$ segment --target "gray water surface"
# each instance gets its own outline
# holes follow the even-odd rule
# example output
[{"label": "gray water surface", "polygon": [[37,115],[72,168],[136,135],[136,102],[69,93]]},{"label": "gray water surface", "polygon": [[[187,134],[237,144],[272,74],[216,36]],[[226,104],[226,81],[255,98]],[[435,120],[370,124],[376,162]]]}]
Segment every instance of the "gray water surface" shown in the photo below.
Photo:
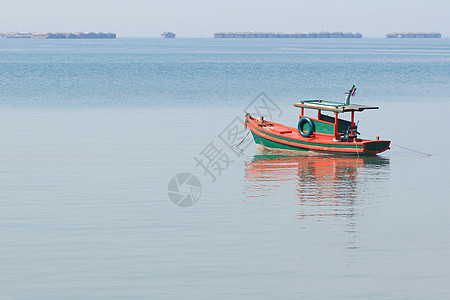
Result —
[{"label": "gray water surface", "polygon": [[[449,112],[450,42],[445,39],[438,41],[391,41],[366,39],[359,41],[242,41],[193,40],[119,39],[115,41],[0,41],[2,83],[0,123],[0,299],[95,299],[201,298],[408,299],[445,299],[449,297],[450,242],[449,199]],[[217,137],[236,116],[243,117],[245,107],[263,90],[283,111],[272,120],[296,127],[298,110],[291,105],[300,98],[322,97],[340,101],[353,83],[359,88],[354,103],[380,106],[380,110],[357,115],[362,136],[368,138],[379,136],[393,141],[392,149],[374,158],[286,155],[258,151],[252,141],[239,156],[235,154]],[[200,200],[191,207],[178,207],[169,200],[167,186],[172,177],[181,172],[193,173],[203,183]],[[215,181],[198,166],[194,160],[211,141],[232,161]],[[432,156],[406,150],[396,145],[427,153]]]}]

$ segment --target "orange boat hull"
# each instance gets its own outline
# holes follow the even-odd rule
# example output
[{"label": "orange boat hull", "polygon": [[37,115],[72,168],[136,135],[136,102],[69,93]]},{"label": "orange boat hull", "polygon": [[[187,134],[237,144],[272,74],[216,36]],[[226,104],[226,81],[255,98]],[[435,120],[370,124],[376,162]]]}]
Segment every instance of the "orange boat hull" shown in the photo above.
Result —
[{"label": "orange boat hull", "polygon": [[319,133],[315,133],[307,137],[303,137],[296,128],[288,127],[277,123],[266,121],[260,121],[247,114],[245,123],[252,133],[255,143],[263,147],[281,151],[309,151],[359,155],[363,154],[372,155],[383,152],[389,149],[390,141],[380,140],[373,140],[355,139],[349,142],[335,140],[333,135]]}]

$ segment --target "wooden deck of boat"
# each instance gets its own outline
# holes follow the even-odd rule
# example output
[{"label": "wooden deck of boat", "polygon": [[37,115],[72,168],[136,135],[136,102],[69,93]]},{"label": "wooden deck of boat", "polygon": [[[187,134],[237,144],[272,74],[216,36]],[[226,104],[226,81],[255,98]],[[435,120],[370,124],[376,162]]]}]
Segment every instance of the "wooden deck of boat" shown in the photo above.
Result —
[{"label": "wooden deck of boat", "polygon": [[309,137],[303,137],[299,132],[297,128],[287,126],[277,123],[269,121],[264,121],[264,124],[260,124],[257,120],[254,120],[260,129],[264,130],[271,133],[292,139],[303,141],[322,143],[324,142],[329,143],[350,144],[355,145],[355,143],[361,143],[368,140],[357,139],[356,141],[346,142],[333,140],[333,136],[326,134],[315,132]]}]

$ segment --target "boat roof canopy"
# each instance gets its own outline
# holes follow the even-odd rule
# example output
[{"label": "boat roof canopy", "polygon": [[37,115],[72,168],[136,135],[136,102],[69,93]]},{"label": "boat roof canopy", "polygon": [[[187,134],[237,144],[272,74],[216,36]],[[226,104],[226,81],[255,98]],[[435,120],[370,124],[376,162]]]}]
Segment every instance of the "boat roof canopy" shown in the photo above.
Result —
[{"label": "boat roof canopy", "polygon": [[379,107],[368,106],[356,104],[349,104],[347,105],[342,103],[323,100],[303,100],[298,103],[292,104],[297,107],[328,111],[341,112],[362,111],[366,109],[378,109]]}]

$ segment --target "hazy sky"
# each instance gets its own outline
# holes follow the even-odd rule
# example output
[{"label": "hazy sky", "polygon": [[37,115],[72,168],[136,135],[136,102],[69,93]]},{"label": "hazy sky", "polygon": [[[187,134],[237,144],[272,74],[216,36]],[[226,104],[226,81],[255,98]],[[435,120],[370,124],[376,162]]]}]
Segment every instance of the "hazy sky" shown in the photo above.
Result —
[{"label": "hazy sky", "polygon": [[383,37],[387,32],[420,31],[440,31],[444,37],[450,37],[450,0],[326,0],[298,1],[282,0],[275,1],[253,0],[219,0],[215,1],[197,0],[186,1],[178,0],[152,1],[130,0],[126,1],[110,0],[78,0],[0,0],[0,31],[27,31],[50,32],[94,31],[115,32],[121,37],[155,37],[164,31],[173,31],[180,37],[211,37],[215,31],[253,31],[298,32],[341,31],[361,32],[365,37]]}]

